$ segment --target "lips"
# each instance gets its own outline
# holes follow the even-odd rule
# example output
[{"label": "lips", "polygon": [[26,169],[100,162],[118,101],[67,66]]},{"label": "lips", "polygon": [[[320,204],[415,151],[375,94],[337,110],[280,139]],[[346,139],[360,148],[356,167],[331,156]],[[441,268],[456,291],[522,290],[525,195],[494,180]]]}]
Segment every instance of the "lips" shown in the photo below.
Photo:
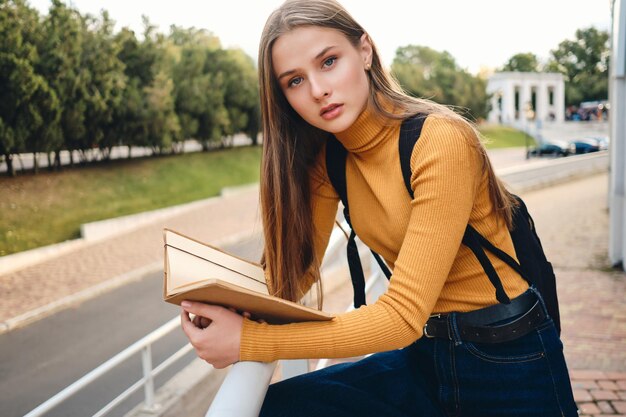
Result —
[{"label": "lips", "polygon": [[322,108],[319,115],[325,119],[331,119],[339,115],[343,106],[342,104],[333,103],[331,104],[326,106]]}]

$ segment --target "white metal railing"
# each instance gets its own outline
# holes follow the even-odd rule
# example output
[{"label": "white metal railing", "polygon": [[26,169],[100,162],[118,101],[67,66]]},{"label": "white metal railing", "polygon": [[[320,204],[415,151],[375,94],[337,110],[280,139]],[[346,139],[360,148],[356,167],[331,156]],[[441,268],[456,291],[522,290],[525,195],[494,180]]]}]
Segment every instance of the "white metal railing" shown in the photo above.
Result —
[{"label": "white metal railing", "polygon": [[[277,363],[243,362],[238,362],[231,367],[205,417],[258,417],[266,393]],[[375,260],[371,256],[370,267],[370,273],[366,281],[366,293],[373,301],[386,291],[388,283],[386,278],[379,268]],[[291,360],[289,361],[281,361],[282,375],[284,379],[304,373],[308,371],[308,360]],[[345,238],[342,231],[336,227],[331,236],[325,258],[345,246]],[[323,359],[318,362],[316,369],[321,369],[328,366],[328,359]],[[355,308],[351,305],[346,311],[350,311]],[[246,401],[241,401],[244,396]],[[343,226],[347,226],[344,221]]]},{"label": "white metal railing", "polygon": [[143,386],[144,388],[144,408],[148,411],[155,409],[154,392],[154,378],[193,349],[189,343],[153,369],[151,347],[154,343],[172,331],[179,328],[181,319],[177,316],[153,332],[133,344],[82,377],[28,413],[23,417],[33,417],[42,416],[86,386],[99,378],[135,354],[141,351],[143,373],[143,377],[95,414],[94,417],[99,417],[105,415]]},{"label": "white metal railing", "polygon": [[[133,344],[82,377],[28,413],[23,417],[35,417],[42,416],[135,354],[141,351],[142,361],[143,377],[128,388],[96,413],[92,417],[100,417],[107,414],[142,387],[144,388],[144,399],[143,410],[150,412],[156,409],[155,399],[154,378],[193,349],[189,343],[183,347],[156,367],[152,369],[152,345],[172,331],[179,328],[180,320],[178,315],[156,330]],[[240,362],[232,366],[213,401],[207,416],[218,417],[238,417],[257,416],[277,363]],[[346,235],[344,231],[348,226],[345,221],[333,230],[324,259],[335,259],[335,255],[345,248]],[[366,292],[373,300],[385,291],[387,282],[382,273],[371,274],[367,281]],[[309,368],[307,360],[281,361],[283,379],[308,372]],[[379,271],[378,266],[372,257],[371,271]],[[317,370],[326,366],[327,360],[318,361]],[[246,392],[246,401],[241,401],[241,392]]]}]

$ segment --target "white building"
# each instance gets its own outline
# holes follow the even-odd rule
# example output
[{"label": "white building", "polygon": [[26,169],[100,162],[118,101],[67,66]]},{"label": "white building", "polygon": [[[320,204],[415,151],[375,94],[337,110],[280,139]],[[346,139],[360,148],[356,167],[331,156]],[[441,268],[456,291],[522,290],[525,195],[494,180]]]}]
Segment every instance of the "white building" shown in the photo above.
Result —
[{"label": "white building", "polygon": [[564,82],[562,74],[554,73],[508,72],[500,72],[492,75],[488,80],[487,93],[491,95],[491,110],[488,116],[488,122],[511,125],[524,130],[529,122],[539,124],[543,122],[555,121],[560,122],[564,121],[565,106],[564,91]]}]

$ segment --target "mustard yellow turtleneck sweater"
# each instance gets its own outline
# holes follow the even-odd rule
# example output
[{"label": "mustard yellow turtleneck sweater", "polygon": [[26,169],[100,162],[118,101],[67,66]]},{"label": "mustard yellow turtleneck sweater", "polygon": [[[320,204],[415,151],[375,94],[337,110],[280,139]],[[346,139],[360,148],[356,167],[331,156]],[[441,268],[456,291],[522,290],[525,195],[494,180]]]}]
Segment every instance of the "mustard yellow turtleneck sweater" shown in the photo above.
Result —
[{"label": "mustard yellow turtleneck sweater", "polygon": [[[350,357],[404,347],[421,337],[424,324],[432,313],[473,310],[497,303],[494,288],[470,250],[460,243],[468,222],[495,245],[513,256],[515,252],[506,225],[493,214],[488,187],[488,179],[477,147],[477,138],[469,126],[441,115],[430,115],[426,120],[411,157],[411,183],[415,197],[412,201],[402,178],[398,148],[400,121],[383,121],[367,108],[348,130],[336,135],[349,152],[346,163],[346,175],[352,225],[361,240],[385,259],[393,271],[388,291],[374,303],[340,315],[328,322],[309,322],[281,325],[268,325],[244,319],[239,360],[270,361],[281,359]],[[339,199],[326,174],[325,155],[322,151],[311,173],[312,209],[316,233],[315,242],[318,259],[322,258],[331,233]],[[488,253],[508,295],[512,298],[527,290],[528,284],[504,263]]]}]

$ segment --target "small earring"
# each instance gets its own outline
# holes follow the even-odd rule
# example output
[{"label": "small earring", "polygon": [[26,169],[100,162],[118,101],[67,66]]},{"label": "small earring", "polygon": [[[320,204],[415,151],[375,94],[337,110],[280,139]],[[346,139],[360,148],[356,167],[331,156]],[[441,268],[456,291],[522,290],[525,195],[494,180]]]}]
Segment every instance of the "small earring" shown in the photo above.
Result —
[{"label": "small earring", "polygon": [[370,70],[370,65],[371,64],[367,63],[365,65],[365,70],[368,71]]}]

